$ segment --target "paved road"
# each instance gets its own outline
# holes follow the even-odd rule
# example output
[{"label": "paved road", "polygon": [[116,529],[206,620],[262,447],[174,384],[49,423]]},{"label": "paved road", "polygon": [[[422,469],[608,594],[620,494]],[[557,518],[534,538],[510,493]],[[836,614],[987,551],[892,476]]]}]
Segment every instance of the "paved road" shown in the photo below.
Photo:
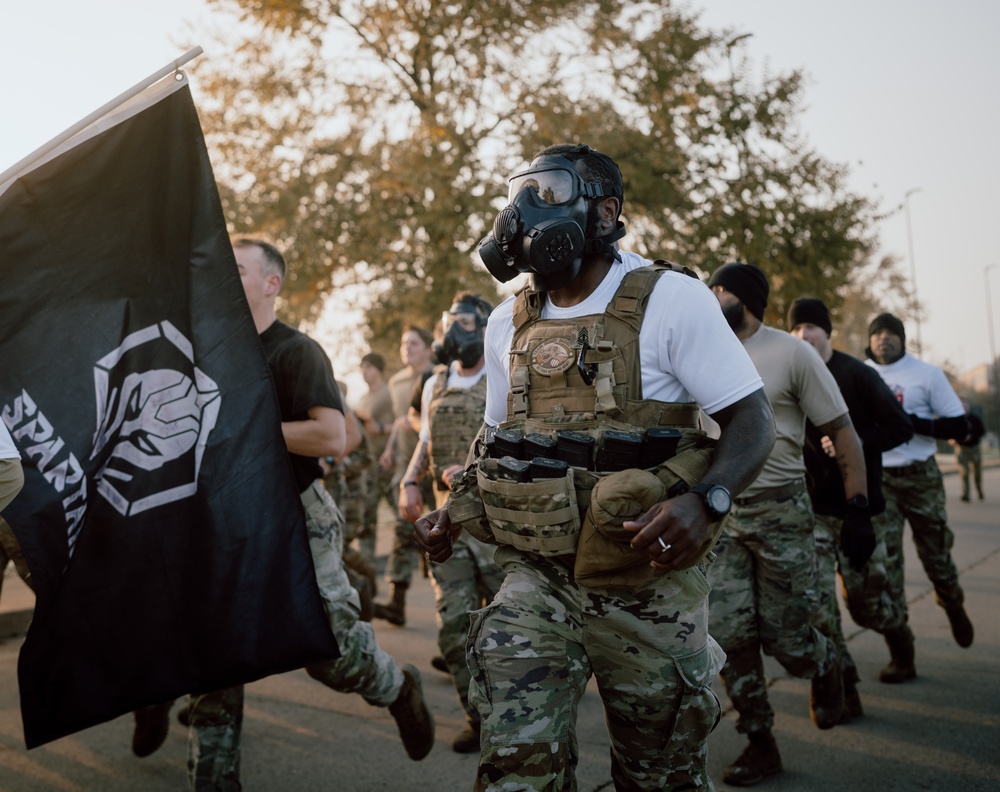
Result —
[{"label": "paved road", "polygon": [[[907,545],[908,593],[917,645],[918,680],[897,687],[879,684],[876,674],[888,658],[880,637],[850,626],[849,644],[864,678],[861,689],[866,715],[852,724],[821,733],[808,716],[808,682],[792,679],[768,660],[777,736],[787,770],[758,787],[773,792],[1000,791],[1000,469],[991,469],[986,476],[987,501],[959,502],[957,476],[946,476],[951,520],[957,536],[955,551],[976,632],[975,646],[964,650],[954,645],[944,613],[937,607],[911,544]],[[430,756],[419,764],[407,760],[388,713],[368,707],[359,697],[332,693],[300,670],[248,685],[242,775],[247,792],[417,790],[470,790],[476,758],[452,753],[449,742],[464,726],[449,680],[428,665],[436,650],[432,594],[424,579],[413,588],[406,629],[378,625],[379,640],[390,653],[423,669],[426,690],[438,724],[438,742]],[[131,720],[128,716],[30,751],[24,750],[16,682],[16,662],[21,638],[9,637],[0,646],[0,792],[156,792],[185,790],[186,732],[175,723],[165,745],[154,756],[140,760],[130,754]],[[578,778],[580,792],[612,789],[603,716],[593,688],[583,699],[579,716],[581,757]],[[743,749],[732,712],[728,712],[710,740],[710,771],[722,790],[721,769]],[[31,597],[7,572],[0,625],[10,628]],[[379,551],[385,553],[389,537],[379,537]]]}]

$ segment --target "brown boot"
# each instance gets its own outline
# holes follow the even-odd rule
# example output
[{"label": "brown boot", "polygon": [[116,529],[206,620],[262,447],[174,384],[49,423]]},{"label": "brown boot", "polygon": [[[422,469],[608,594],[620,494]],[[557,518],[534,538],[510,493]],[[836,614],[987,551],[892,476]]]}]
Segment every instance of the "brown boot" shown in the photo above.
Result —
[{"label": "brown boot", "polygon": [[840,722],[841,725],[847,723],[853,718],[857,718],[863,716],[863,709],[860,697],[857,688],[858,679],[856,670],[852,668],[843,673],[844,681],[844,706]]},{"label": "brown boot", "polygon": [[435,729],[433,717],[428,708],[422,692],[421,678],[418,670],[412,664],[404,664],[402,668],[404,682],[396,699],[388,708],[390,713],[396,721],[403,744],[410,758],[418,762],[428,755],[434,745]]},{"label": "brown boot", "polygon": [[359,574],[352,569],[345,567],[350,582],[353,588],[358,592],[360,604],[360,612],[359,617],[360,621],[371,622],[374,611],[374,606],[371,582],[369,578]]},{"label": "brown boot", "polygon": [[821,729],[829,729],[840,722],[844,706],[844,688],[839,660],[835,659],[827,673],[813,678],[811,682],[810,713],[814,724]]},{"label": "brown boot", "polygon": [[454,752],[463,754],[472,753],[479,753],[480,749],[480,725],[477,721],[476,723],[469,723],[466,729],[453,740],[452,747]]},{"label": "brown boot", "polygon": [[167,736],[169,728],[169,713],[173,700],[165,703],[143,707],[133,712],[135,723],[132,744],[132,752],[139,757],[145,757],[150,755],[160,748]]},{"label": "brown boot", "polygon": [[402,582],[390,582],[391,596],[389,603],[374,603],[373,614],[374,618],[385,620],[396,626],[404,626],[406,622],[405,613],[406,592],[408,588],[408,583]]},{"label": "brown boot", "polygon": [[974,629],[971,623],[962,604],[959,604],[946,608],[946,613],[948,617],[953,635],[956,642],[960,647],[967,648],[972,645],[974,638]]},{"label": "brown boot", "polygon": [[749,744],[737,760],[723,771],[723,779],[726,783],[736,786],[750,786],[758,783],[768,776],[782,771],[781,759],[773,736],[770,730],[748,733]]},{"label": "brown boot", "polygon": [[904,625],[883,634],[889,649],[891,658],[890,662],[879,674],[880,682],[892,684],[901,683],[916,677],[914,661],[915,650],[913,634],[908,626]]}]

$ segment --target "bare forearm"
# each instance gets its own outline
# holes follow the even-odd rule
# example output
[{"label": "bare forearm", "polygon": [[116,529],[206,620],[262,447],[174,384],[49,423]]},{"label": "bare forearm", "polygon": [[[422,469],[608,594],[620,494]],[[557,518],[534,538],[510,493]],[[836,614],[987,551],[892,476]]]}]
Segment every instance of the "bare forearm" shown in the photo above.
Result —
[{"label": "bare forearm", "polygon": [[412,455],[405,474],[403,478],[403,482],[416,481],[424,477],[429,469],[429,450],[428,445],[425,441],[420,440]]},{"label": "bare forearm", "polygon": [[345,442],[345,427],[343,414],[338,410],[331,408],[310,408],[309,418],[300,421],[282,422],[281,427],[287,448],[290,453],[312,457],[323,457],[327,456],[338,457],[344,452]]},{"label": "bare forearm", "polygon": [[862,446],[849,417],[845,416],[819,428],[822,432],[830,437],[834,445],[836,461],[844,483],[845,499],[849,500],[856,495],[868,495],[867,488],[866,466]]},{"label": "bare forearm", "polygon": [[762,388],[712,416],[722,429],[716,448],[714,461],[703,480],[722,485],[734,495],[742,491],[757,478],[773,447],[775,440],[775,430],[772,409]]}]

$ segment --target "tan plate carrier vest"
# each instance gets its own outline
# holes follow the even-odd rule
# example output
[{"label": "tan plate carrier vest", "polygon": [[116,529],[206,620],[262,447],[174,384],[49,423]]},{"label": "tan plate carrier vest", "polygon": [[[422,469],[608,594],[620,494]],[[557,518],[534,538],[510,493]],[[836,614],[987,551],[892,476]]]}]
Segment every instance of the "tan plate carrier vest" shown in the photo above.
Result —
[{"label": "tan plate carrier vest", "polygon": [[[510,354],[510,383],[507,420],[498,428],[555,436],[558,431],[571,430],[592,435],[598,447],[605,430],[641,432],[650,427],[674,427],[683,433],[675,457],[651,470],[669,488],[682,479],[689,487],[701,480],[710,465],[715,444],[698,426],[698,406],[693,403],[670,403],[643,398],[638,337],[648,299],[662,272],[670,270],[696,277],[690,270],[662,260],[651,265],[627,273],[604,313],[563,320],[542,320],[541,311],[545,295],[525,288],[516,294],[513,314],[514,334]],[[565,478],[521,483],[498,478],[496,461],[481,455],[456,482],[448,508],[453,522],[459,522],[478,539],[541,555],[554,556],[576,554],[594,485],[609,473],[573,467]],[[721,522],[712,526],[711,537],[693,564],[708,554],[721,531]],[[581,375],[577,362],[586,343],[585,364],[595,375],[589,385]],[[642,561],[648,569],[648,556],[642,555]]]},{"label": "tan plate carrier vest", "polygon": [[481,377],[471,388],[448,387],[450,368],[446,365],[439,365],[434,370],[435,380],[428,408],[430,470],[439,491],[446,489],[441,478],[442,472],[449,466],[465,463],[471,446],[481,426],[486,404],[486,376]]}]

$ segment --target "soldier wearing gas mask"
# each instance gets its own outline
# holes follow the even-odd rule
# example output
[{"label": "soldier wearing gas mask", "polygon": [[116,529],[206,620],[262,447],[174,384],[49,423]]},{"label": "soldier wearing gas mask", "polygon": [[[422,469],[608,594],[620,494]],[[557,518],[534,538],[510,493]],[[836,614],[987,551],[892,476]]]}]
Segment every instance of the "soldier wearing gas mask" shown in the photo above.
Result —
[{"label": "soldier wearing gas mask", "polygon": [[[455,296],[452,306],[442,317],[443,340],[435,343],[436,367],[422,390],[420,438],[401,485],[399,496],[400,513],[404,520],[413,521],[423,512],[423,501],[419,481],[429,475],[434,482],[437,508],[444,505],[450,495],[452,476],[463,469],[468,451],[482,424],[486,395],[486,384],[483,354],[486,323],[492,308],[484,299],[468,291]],[[431,565],[431,574],[439,625],[438,645],[450,672],[468,723],[467,728],[452,741],[453,750],[460,753],[478,752],[480,743],[480,716],[468,699],[470,677],[465,651],[470,613],[494,596],[503,581],[503,573],[493,560],[493,547],[464,533],[454,541],[452,558],[447,565]]]},{"label": "soldier wearing gas mask", "polygon": [[[732,498],[756,477],[774,442],[773,417],[759,377],[705,285],[681,267],[618,250],[625,185],[613,159],[582,144],[548,147],[511,180],[507,207],[500,212],[479,253],[492,274],[503,283],[528,272],[529,283],[491,313],[485,337],[486,429],[473,447],[466,468],[454,477],[448,505],[416,521],[417,540],[434,562],[445,562],[463,529],[498,546],[494,557],[507,576],[494,601],[473,615],[466,652],[472,676],[469,696],[483,723],[476,788],[571,788],[578,757],[574,724],[576,705],[592,675],[597,675],[611,735],[612,775],[617,789],[712,789],[705,766],[706,742],[721,713],[710,686],[725,657],[707,631],[706,564]],[[716,444],[697,425],[699,405],[723,427]]]}]

